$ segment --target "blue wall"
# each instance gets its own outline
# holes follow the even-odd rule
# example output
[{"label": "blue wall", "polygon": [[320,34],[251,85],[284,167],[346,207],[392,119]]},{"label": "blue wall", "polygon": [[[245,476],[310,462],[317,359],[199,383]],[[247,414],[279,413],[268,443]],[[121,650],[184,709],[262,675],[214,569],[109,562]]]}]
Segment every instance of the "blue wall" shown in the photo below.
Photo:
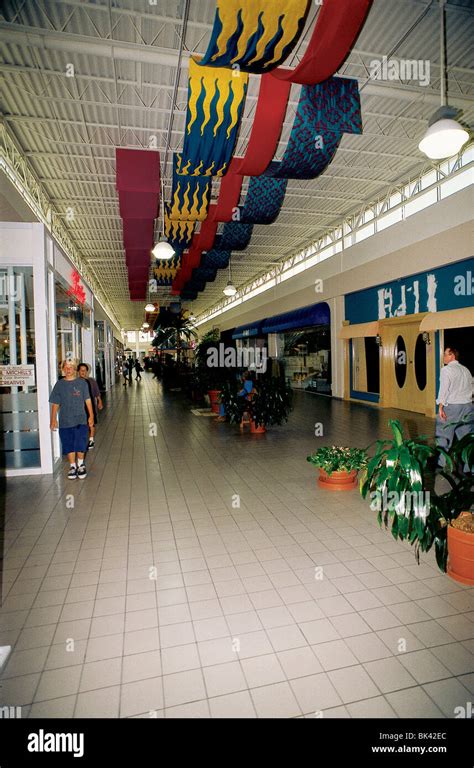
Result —
[{"label": "blue wall", "polygon": [[426,312],[433,312],[474,306],[474,257],[449,264],[449,265],[413,275],[346,295],[345,300],[345,318],[352,324],[368,322],[375,320]]}]

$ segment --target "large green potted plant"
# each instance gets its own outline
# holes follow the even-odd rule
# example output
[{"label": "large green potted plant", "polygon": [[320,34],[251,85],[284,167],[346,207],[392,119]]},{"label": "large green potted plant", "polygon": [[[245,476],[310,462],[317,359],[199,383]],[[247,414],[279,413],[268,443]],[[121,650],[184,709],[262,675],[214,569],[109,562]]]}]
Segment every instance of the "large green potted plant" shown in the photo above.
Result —
[{"label": "large green potted plant", "polygon": [[318,486],[322,488],[333,491],[348,491],[357,486],[357,473],[367,465],[367,453],[366,449],[335,446],[323,446],[307,458],[307,461],[319,468]]},{"label": "large green potted plant", "polygon": [[264,377],[255,384],[249,401],[250,431],[254,433],[264,432],[268,426],[276,425],[279,426],[286,422],[292,409],[292,400],[293,392],[290,386],[283,380],[279,378],[269,377]]},{"label": "large green potted plant", "polygon": [[[181,383],[181,360],[183,349],[186,345],[195,339],[197,335],[196,331],[189,319],[185,317],[183,311],[176,314],[171,312],[163,313],[160,324],[155,329],[155,336],[151,345],[161,350],[172,349],[176,350],[176,368],[167,381],[167,385],[175,385],[180,387]],[[170,369],[174,367],[170,365]]]},{"label": "large green potted plant", "polygon": [[222,366],[210,366],[211,352],[216,351],[214,357],[218,358],[218,349],[220,338],[220,330],[214,329],[204,335],[195,348],[195,354],[194,381],[196,386],[196,390],[203,394],[207,394],[209,398],[212,410],[217,414],[219,410],[219,399],[223,384],[228,381],[230,376],[229,369]]},{"label": "large green potted plant", "polygon": [[292,408],[292,390],[285,382],[277,378],[264,378],[254,383],[254,387],[249,397],[237,394],[243,388],[233,381],[224,384],[222,390],[220,399],[227,417],[231,423],[241,424],[244,412],[248,412],[250,417],[250,431],[254,433],[264,432],[269,425],[280,425],[287,420]]},{"label": "large green potted plant", "polygon": [[[379,524],[390,528],[394,538],[409,541],[415,548],[415,554],[418,562],[420,552],[427,552],[434,546],[438,567],[460,581],[473,584],[474,580],[474,534],[468,531],[472,526],[460,522],[472,517],[469,511],[474,503],[473,479],[471,475],[463,471],[463,464],[474,465],[474,434],[468,434],[452,446],[448,453],[436,445],[432,445],[425,437],[405,438],[399,420],[389,420],[393,438],[389,440],[378,440],[375,454],[369,461],[360,488],[362,497],[370,496],[372,509],[378,513]],[[449,489],[441,493],[435,490],[436,480],[440,475],[449,483]],[[466,547],[458,558],[457,539],[462,539],[464,543],[468,536],[467,550],[471,555],[466,554]],[[447,465],[442,469],[436,466],[442,454]]]}]

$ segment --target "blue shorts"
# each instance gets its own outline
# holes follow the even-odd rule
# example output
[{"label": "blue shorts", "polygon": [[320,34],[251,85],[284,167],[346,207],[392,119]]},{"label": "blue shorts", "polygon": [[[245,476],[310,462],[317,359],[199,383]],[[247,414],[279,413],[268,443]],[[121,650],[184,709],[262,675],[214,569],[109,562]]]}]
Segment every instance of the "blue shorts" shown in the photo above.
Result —
[{"label": "blue shorts", "polygon": [[76,426],[67,428],[59,428],[59,434],[61,442],[63,455],[76,452],[85,453],[87,448],[89,435],[89,426],[86,424],[81,424]]}]

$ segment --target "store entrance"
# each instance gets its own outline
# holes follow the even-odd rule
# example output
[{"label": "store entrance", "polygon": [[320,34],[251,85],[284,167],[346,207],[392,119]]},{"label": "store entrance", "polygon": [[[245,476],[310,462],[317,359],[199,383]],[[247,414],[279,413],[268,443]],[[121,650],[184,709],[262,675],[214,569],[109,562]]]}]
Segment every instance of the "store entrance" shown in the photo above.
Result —
[{"label": "store entrance", "polygon": [[464,327],[460,328],[452,328],[444,330],[444,348],[448,347],[459,350],[459,362],[468,368],[474,378],[474,327]]},{"label": "store entrance", "polygon": [[402,322],[384,324],[383,331],[383,363],[384,385],[384,405],[396,408],[422,413],[431,414],[435,395],[435,378],[434,351],[433,344],[426,344],[419,329],[421,317],[417,316],[412,318],[407,318]]}]

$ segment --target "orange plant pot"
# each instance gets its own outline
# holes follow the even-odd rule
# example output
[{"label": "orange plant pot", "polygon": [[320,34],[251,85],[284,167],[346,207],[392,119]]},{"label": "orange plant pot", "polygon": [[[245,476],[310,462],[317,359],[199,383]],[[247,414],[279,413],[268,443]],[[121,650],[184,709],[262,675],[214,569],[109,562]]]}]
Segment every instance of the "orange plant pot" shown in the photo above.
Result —
[{"label": "orange plant pot", "polygon": [[448,563],[447,572],[450,577],[457,581],[466,585],[474,586],[474,534],[460,530],[449,525],[447,534],[448,550]]},{"label": "orange plant pot", "polygon": [[318,483],[319,487],[332,491],[349,491],[354,489],[357,485],[357,470],[352,470],[351,472],[343,471],[335,471],[328,475],[325,470],[319,469],[319,473]]},{"label": "orange plant pot", "polygon": [[256,426],[254,421],[250,419],[250,432],[256,434],[261,434],[266,432],[266,427],[263,425]]},{"label": "orange plant pot", "polygon": [[222,391],[218,390],[209,390],[208,393],[210,400],[211,409],[213,413],[219,413],[219,401],[218,399]]}]

